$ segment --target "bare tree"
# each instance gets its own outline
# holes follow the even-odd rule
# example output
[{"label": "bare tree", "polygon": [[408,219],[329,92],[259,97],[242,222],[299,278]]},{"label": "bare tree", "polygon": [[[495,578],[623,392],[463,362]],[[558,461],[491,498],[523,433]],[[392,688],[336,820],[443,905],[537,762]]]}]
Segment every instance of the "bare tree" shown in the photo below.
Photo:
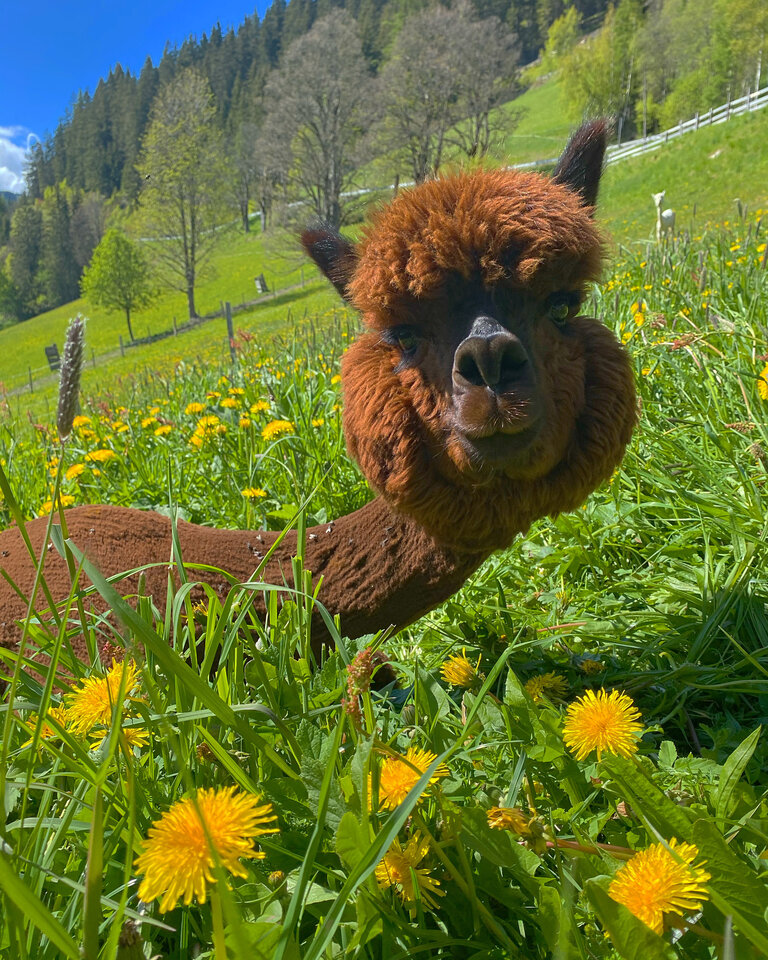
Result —
[{"label": "bare tree", "polygon": [[289,144],[293,160],[291,176],[302,193],[309,198],[318,217],[337,228],[341,221],[341,194],[361,159],[359,150],[371,107],[372,80],[369,75],[354,21],[344,12],[336,10],[317,21],[309,32],[292,43],[285,52],[278,69],[270,76],[266,86],[267,124],[275,143]]},{"label": "bare tree", "polygon": [[492,111],[515,94],[519,46],[515,37],[497,17],[493,16],[482,19],[475,19],[473,6],[469,0],[464,1],[453,8],[456,20],[453,38],[455,49],[455,62],[459,75],[458,110],[461,120],[450,132],[450,140],[469,158],[481,157],[487,153],[494,133],[510,133],[523,116],[522,110],[509,109],[492,117]]},{"label": "bare tree", "polygon": [[413,179],[418,183],[435,174],[441,163],[446,133],[456,119],[459,90],[458,74],[453,60],[455,44],[454,37],[455,15],[449,10],[439,5],[408,18],[394,44],[391,57],[380,74],[382,111],[377,140],[384,150],[396,149],[404,153],[409,163]]},{"label": "bare tree", "polygon": [[256,153],[259,137],[259,129],[256,124],[249,122],[243,122],[238,128],[230,145],[230,154],[234,175],[232,182],[234,197],[239,210],[243,229],[246,234],[250,231],[249,211],[258,175],[258,168],[256,160]]},{"label": "bare tree", "polygon": [[180,74],[160,91],[153,105],[150,123],[142,143],[143,152],[138,168],[143,180],[140,211],[144,229],[156,242],[152,244],[152,253],[187,297],[190,318],[196,317],[195,288],[199,272],[222,235],[218,228],[231,215],[228,191],[231,183],[231,171],[225,158],[223,139],[217,124],[210,88],[206,79],[193,68]]},{"label": "bare tree", "polygon": [[480,156],[488,150],[492,133],[491,111],[513,93],[518,55],[514,35],[495,17],[477,21],[471,2],[462,0],[450,9],[439,5],[409,17],[395,41],[391,57],[381,73],[381,117],[377,127],[377,140],[381,148],[398,151],[406,157],[413,178],[417,183],[435,175],[442,162],[446,145],[452,143],[470,157]]}]

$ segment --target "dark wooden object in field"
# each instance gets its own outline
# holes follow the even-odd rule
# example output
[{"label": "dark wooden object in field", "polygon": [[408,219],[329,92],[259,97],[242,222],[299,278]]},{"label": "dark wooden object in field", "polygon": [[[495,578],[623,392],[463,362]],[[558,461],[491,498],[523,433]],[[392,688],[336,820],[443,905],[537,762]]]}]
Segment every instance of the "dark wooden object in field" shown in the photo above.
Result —
[{"label": "dark wooden object in field", "polygon": [[[304,566],[324,580],[319,599],[340,618],[343,634],[358,636],[391,625],[401,628],[449,597],[492,551],[506,546],[536,519],[575,508],[619,464],[635,423],[635,395],[629,361],[621,345],[599,320],[579,315],[579,305],[601,264],[603,242],[592,218],[606,141],[604,124],[595,121],[576,132],[551,178],[515,171],[477,171],[439,178],[403,192],[373,217],[357,246],[320,224],[302,234],[304,248],[342,295],[362,314],[366,328],[343,357],[344,429],[348,446],[378,497],[358,511],[308,531]],[[107,577],[148,563],[144,589],[164,609],[171,549],[170,523],[164,515],[111,506],[83,506],[65,512],[70,538]],[[249,579],[276,538],[276,533],[216,529],[180,522],[179,535],[184,561],[222,569],[241,581]],[[0,532],[0,563],[25,596],[34,582],[34,568],[18,530]],[[67,564],[44,542],[46,518],[26,524],[36,555],[45,557],[45,578],[57,602],[71,591]],[[26,603],[0,579],[0,635],[4,644],[16,644]],[[297,535],[289,533],[262,572],[265,583],[289,584]],[[223,594],[229,587],[223,574],[201,570],[194,574]],[[316,651],[327,637],[318,617],[312,630]],[[137,591],[135,574],[117,585],[127,595]],[[102,655],[120,654],[104,639]],[[104,609],[98,597],[86,603]]]},{"label": "dark wooden object in field", "polygon": [[61,360],[57,344],[54,343],[44,348],[46,357],[51,371],[58,371],[60,368],[60,364]]}]

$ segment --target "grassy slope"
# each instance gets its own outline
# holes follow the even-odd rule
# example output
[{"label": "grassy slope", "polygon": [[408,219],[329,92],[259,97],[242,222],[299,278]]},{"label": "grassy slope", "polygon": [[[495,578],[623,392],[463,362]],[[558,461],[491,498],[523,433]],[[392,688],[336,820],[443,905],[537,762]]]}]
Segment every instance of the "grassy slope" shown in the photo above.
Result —
[{"label": "grassy slope", "polygon": [[[302,267],[307,280],[317,277],[317,272],[301,254],[298,245],[280,235],[267,242],[257,231],[247,236],[233,227],[224,238],[197,290],[197,310],[204,315],[218,309],[220,300],[230,300],[235,304],[256,297],[253,277],[263,272],[271,290],[276,285],[278,290],[300,283]],[[34,370],[45,366],[43,347],[53,342],[62,347],[63,335],[68,319],[80,311],[91,320],[88,335],[89,349],[99,355],[119,349],[119,335],[128,340],[125,316],[93,307],[84,300],[77,300],[40,315],[22,324],[0,331],[0,381],[10,390],[26,382],[28,366]],[[139,337],[171,328],[174,315],[181,324],[186,318],[186,298],[182,293],[171,292],[161,296],[150,308],[136,313],[133,319],[134,334]],[[207,326],[185,335],[185,344],[196,350],[198,340],[210,337]],[[139,348],[143,359],[148,348]]]},{"label": "grassy slope", "polygon": [[666,204],[677,212],[677,229],[692,229],[693,234],[700,233],[705,223],[737,218],[735,199],[738,195],[753,210],[768,206],[768,155],[764,148],[768,133],[768,109],[738,117],[725,124],[706,128],[684,136],[654,152],[609,166],[605,173],[601,198],[601,214],[603,221],[616,238],[624,241],[652,236],[655,228],[655,213],[650,193],[666,190]]}]

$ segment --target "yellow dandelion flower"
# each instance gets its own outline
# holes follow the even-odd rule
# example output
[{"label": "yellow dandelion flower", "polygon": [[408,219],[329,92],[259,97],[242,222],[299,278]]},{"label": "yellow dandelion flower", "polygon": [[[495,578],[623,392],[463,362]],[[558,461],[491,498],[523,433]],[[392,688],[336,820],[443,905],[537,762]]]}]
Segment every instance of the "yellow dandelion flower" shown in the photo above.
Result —
[{"label": "yellow dandelion flower", "polygon": [[81,428],[79,432],[79,436],[81,440],[89,441],[93,440],[97,438],[96,432],[90,429],[86,428]]},{"label": "yellow dandelion flower", "polygon": [[131,661],[118,663],[113,660],[111,669],[105,677],[91,677],[81,682],[80,686],[67,695],[65,699],[69,718],[69,727],[74,734],[86,735],[98,724],[109,724],[120,688],[124,670],[125,674],[124,692],[126,697],[137,684],[137,673],[135,664]]},{"label": "yellow dandelion flower", "polygon": [[254,414],[268,410],[270,406],[269,402],[264,400],[260,400],[253,403],[250,407],[250,412]]},{"label": "yellow dandelion flower", "polygon": [[757,387],[759,396],[764,400],[768,400],[768,362],[761,372],[759,376]]},{"label": "yellow dandelion flower", "polygon": [[141,428],[147,428],[158,422],[155,416],[151,415],[151,416],[146,417],[141,420]]},{"label": "yellow dandelion flower", "polygon": [[220,404],[222,408],[232,409],[237,409],[240,405],[240,401],[235,397],[227,397],[222,399]]},{"label": "yellow dandelion flower", "polygon": [[106,448],[98,449],[90,452],[85,456],[85,460],[92,463],[105,463],[116,456],[115,452],[113,450]]},{"label": "yellow dandelion flower", "polygon": [[266,497],[267,493],[262,488],[252,487],[242,489],[241,493],[244,498],[251,500]]},{"label": "yellow dandelion flower", "polygon": [[[50,717],[62,727],[66,727],[67,723],[67,709],[63,706],[53,706],[48,709],[42,724],[40,734],[40,740],[58,739],[60,735],[59,731],[51,724],[48,721]],[[32,737],[20,746],[23,748],[32,744],[34,737],[34,733],[38,719],[38,714],[31,714],[25,722],[25,726],[31,731]]]},{"label": "yellow dandelion flower", "polygon": [[198,415],[202,413],[205,408],[205,404],[198,402],[190,402],[186,407],[184,412],[188,415]]},{"label": "yellow dandelion flower", "polygon": [[340,375],[337,374],[332,377],[330,381],[331,385],[335,385],[341,382],[341,378],[342,379]]},{"label": "yellow dandelion flower", "polygon": [[229,394],[236,397],[239,396],[243,396],[245,393],[245,389],[238,387],[233,387],[228,390]]},{"label": "yellow dandelion flower", "polygon": [[289,434],[294,432],[294,427],[291,422],[284,420],[273,420],[264,427],[262,431],[262,438],[269,441],[284,434]]},{"label": "yellow dandelion flower", "polygon": [[85,467],[83,463],[76,463],[66,469],[65,476],[67,480],[77,479],[83,474]]},{"label": "yellow dandelion flower", "polygon": [[171,911],[181,899],[188,906],[195,896],[201,905],[206,899],[208,884],[215,882],[213,871],[215,862],[211,846],[222,866],[235,876],[244,877],[248,874],[239,859],[261,859],[265,855],[256,849],[252,838],[277,831],[276,816],[270,803],[260,803],[260,797],[239,792],[237,787],[200,789],[195,800],[185,798],[173,804],[149,829],[147,838],[135,863],[136,870],[144,876],[138,891],[139,899],[145,902],[160,898],[159,912]]},{"label": "yellow dandelion flower", "polygon": [[604,752],[627,757],[637,751],[637,740],[643,725],[639,722],[640,714],[630,697],[615,690],[609,694],[601,688],[596,695],[592,689],[568,707],[563,730],[564,743],[576,756],[577,760],[583,760],[595,749],[599,760]]},{"label": "yellow dandelion flower", "polygon": [[609,897],[622,904],[635,916],[659,935],[663,933],[665,914],[681,915],[699,910],[703,901],[709,899],[705,885],[711,876],[699,866],[692,866],[699,850],[693,845],[679,842],[673,838],[667,847],[661,843],[654,844],[645,850],[638,852],[617,871],[609,887]]},{"label": "yellow dandelion flower", "polygon": [[[394,809],[402,802],[430,765],[437,758],[435,753],[415,747],[409,747],[404,756],[396,755],[387,757],[381,766],[379,785],[379,795],[381,803],[387,809]],[[449,774],[446,764],[439,764],[428,783],[433,784]]]},{"label": "yellow dandelion flower", "polygon": [[205,394],[207,399],[217,399],[221,397],[221,393],[217,391],[209,391]]},{"label": "yellow dandelion flower", "polygon": [[238,422],[239,428],[244,429],[248,428],[253,424],[250,418],[246,416],[241,416]]},{"label": "yellow dandelion flower", "polygon": [[324,418],[320,417],[321,418],[312,418],[311,425],[316,428],[322,427],[325,422]]},{"label": "yellow dandelion flower", "polygon": [[154,436],[165,436],[172,432],[172,426],[169,424],[162,424],[154,430]]},{"label": "yellow dandelion flower", "polygon": [[142,748],[149,743],[149,733],[145,728],[133,726],[132,727],[123,727],[122,732],[129,746]]},{"label": "yellow dandelion flower", "polygon": [[474,686],[480,678],[478,671],[480,660],[480,655],[475,666],[467,659],[465,648],[460,655],[453,655],[441,665],[440,672],[444,681],[452,685],[467,688]]},{"label": "yellow dandelion flower", "polygon": [[525,684],[525,690],[534,702],[540,702],[543,697],[555,701],[564,699],[568,692],[568,685],[565,677],[553,671],[530,678]]},{"label": "yellow dandelion flower", "polygon": [[91,424],[91,418],[87,416],[83,415],[78,415],[73,418],[72,424],[74,429],[79,429],[83,427]]},{"label": "yellow dandelion flower", "polygon": [[528,824],[530,818],[526,816],[520,808],[496,807],[492,807],[487,812],[487,820],[490,828],[500,830],[509,830],[521,835],[527,832]]},{"label": "yellow dandelion flower", "polygon": [[375,876],[381,888],[394,887],[402,900],[407,905],[415,903],[417,886],[421,901],[432,909],[436,909],[438,905],[434,895],[444,896],[445,892],[440,889],[439,881],[430,876],[430,869],[418,867],[429,851],[429,840],[423,839],[417,831],[403,849],[397,837],[375,870]]},{"label": "yellow dandelion flower", "polygon": [[[53,507],[53,503],[50,498],[42,503],[38,511],[39,515],[49,515]],[[75,502],[75,497],[70,495],[60,495],[60,501],[62,509],[73,505]]]}]

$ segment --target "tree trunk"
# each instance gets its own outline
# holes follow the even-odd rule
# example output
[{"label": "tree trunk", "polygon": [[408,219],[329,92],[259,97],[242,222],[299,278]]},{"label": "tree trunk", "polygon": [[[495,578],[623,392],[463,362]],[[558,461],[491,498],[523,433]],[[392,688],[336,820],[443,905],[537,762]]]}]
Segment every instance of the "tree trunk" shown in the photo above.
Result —
[{"label": "tree trunk", "polygon": [[190,319],[195,319],[198,317],[195,306],[194,291],[194,282],[189,280],[187,282],[187,289],[188,311]]},{"label": "tree trunk", "polygon": [[126,308],[126,320],[131,341],[135,339],[132,331],[130,315],[130,308]]}]

